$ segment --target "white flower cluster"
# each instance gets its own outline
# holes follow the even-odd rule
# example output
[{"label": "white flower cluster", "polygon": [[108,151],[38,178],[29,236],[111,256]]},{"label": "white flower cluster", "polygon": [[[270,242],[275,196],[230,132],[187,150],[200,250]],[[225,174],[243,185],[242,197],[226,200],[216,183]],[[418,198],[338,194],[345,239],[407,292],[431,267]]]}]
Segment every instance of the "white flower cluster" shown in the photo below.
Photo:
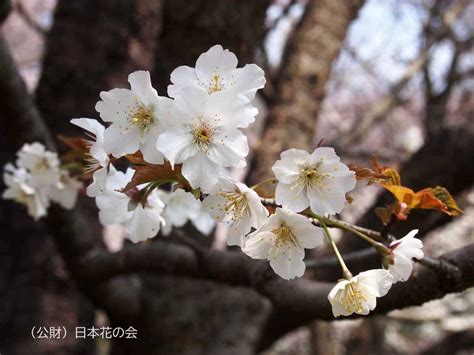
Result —
[{"label": "white flower cluster", "polygon": [[[202,233],[209,234],[217,221],[229,224],[228,244],[238,246],[251,258],[268,260],[272,269],[285,280],[303,276],[306,268],[304,261],[305,249],[313,249],[323,244],[325,237],[332,241],[323,219],[343,211],[346,201],[346,194],[356,186],[355,173],[339,160],[333,148],[319,147],[311,153],[296,149],[285,150],[272,169],[277,181],[274,203],[268,208],[255,189],[228,177],[228,168],[245,166],[249,149],[246,136],[240,131],[254,122],[258,111],[252,102],[257,91],[265,85],[264,73],[255,63],[237,69],[237,57],[217,44],[199,57],[194,68],[182,65],[173,71],[167,97],[160,97],[152,86],[149,72],[139,71],[129,74],[130,89],[115,89],[101,93],[96,108],[106,126],[93,119],[81,118],[70,121],[87,131],[91,139],[86,144],[85,172],[92,174],[92,182],[87,188],[87,195],[96,199],[100,221],[105,225],[120,224],[125,228],[127,238],[136,243],[155,237],[160,230],[167,236],[173,227],[183,227],[188,220]],[[3,196],[27,205],[30,214],[37,218],[44,215],[50,199],[68,207],[72,207],[79,184],[60,170],[57,156],[36,143],[25,147],[19,152],[18,169],[7,165],[4,178],[8,187]],[[335,315],[366,314],[375,308],[377,297],[384,296],[394,282],[407,280],[412,270],[413,258],[423,258],[422,242],[414,237],[416,230],[388,247],[383,269],[365,271],[353,277],[342,262],[345,279],[340,281],[328,295]],[[143,184],[133,183],[135,170],[119,171],[115,160],[131,154],[135,157],[138,150],[141,154],[141,164],[155,167],[170,166],[179,178],[158,180]],[[171,192],[158,188],[163,183],[172,183]],[[316,217],[325,229],[307,217]]]},{"label": "white flower cluster", "polygon": [[390,244],[390,252],[386,259],[389,265],[383,265],[388,269],[376,269],[363,272],[356,276],[349,279],[340,280],[336,286],[331,291],[328,298],[332,306],[333,315],[337,317],[341,315],[347,316],[354,313],[366,315],[376,307],[376,298],[385,296],[388,292],[393,284],[400,281],[407,281],[413,269],[413,259],[421,260],[424,255],[422,249],[423,245],[422,241],[413,237],[417,234],[418,230],[413,230],[400,240],[395,241]]},{"label": "white flower cluster", "polygon": [[244,167],[249,149],[246,136],[239,130],[253,122],[258,111],[251,103],[257,91],[265,85],[264,72],[254,64],[237,69],[237,57],[217,44],[199,57],[194,68],[184,66],[176,68],[171,75],[171,83],[168,89],[170,98],[160,96],[152,86],[149,72],[139,71],[129,74],[130,89],[115,89],[101,93],[96,108],[102,120],[108,123],[107,128],[95,120],[85,118],[73,119],[72,123],[86,130],[95,137],[88,145],[87,171],[93,173],[93,182],[87,189],[87,194],[95,198],[100,211],[99,216],[103,224],[123,224],[128,238],[135,243],[154,237],[162,227],[162,234],[168,235],[173,227],[182,227],[189,219],[199,231],[207,234],[211,232],[215,223],[201,207],[201,202],[191,193],[178,188],[171,193],[148,186],[140,185],[130,190],[123,190],[131,180],[134,172],[130,168],[125,174],[119,171],[111,164],[112,160],[140,151],[146,163],[161,165],[167,161],[174,167],[179,164],[181,174],[193,189],[206,193],[214,189],[221,176],[226,175],[226,167]]},{"label": "white flower cluster", "polygon": [[56,202],[66,209],[71,209],[75,204],[78,192],[82,185],[79,181],[71,177],[67,171],[60,168],[60,163],[57,154],[53,152],[47,151],[41,143],[36,142],[31,144],[24,144],[17,154],[16,166],[10,163],[5,165],[3,176],[6,188],[2,195],[4,199],[10,199],[26,206],[29,215],[37,220],[47,214],[47,210],[50,205],[50,201]]}]

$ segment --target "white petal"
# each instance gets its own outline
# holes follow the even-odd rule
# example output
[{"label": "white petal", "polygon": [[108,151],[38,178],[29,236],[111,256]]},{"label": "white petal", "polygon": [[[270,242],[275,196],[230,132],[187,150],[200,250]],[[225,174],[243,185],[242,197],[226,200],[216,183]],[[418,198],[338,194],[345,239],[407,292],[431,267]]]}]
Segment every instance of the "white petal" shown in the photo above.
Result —
[{"label": "white petal", "polygon": [[267,259],[270,250],[273,244],[276,237],[274,233],[268,232],[262,232],[256,231],[256,232],[249,234],[245,239],[242,249],[243,252],[252,258],[257,259]]},{"label": "white petal", "polygon": [[352,314],[352,312],[348,311],[344,308],[340,302],[341,296],[343,296],[345,289],[350,282],[347,280],[340,281],[333,287],[328,295],[328,299],[331,304],[334,317],[337,317],[342,315],[345,316]]},{"label": "white petal", "polygon": [[204,111],[208,106],[209,96],[206,91],[200,88],[191,86],[187,86],[182,89],[178,95],[175,100],[175,107],[181,114],[185,114],[186,116],[195,118],[203,115]]},{"label": "white petal", "polygon": [[177,163],[181,163],[185,160],[193,156],[198,152],[193,143],[192,142],[192,136],[188,134],[183,130],[179,128],[172,128],[159,135],[156,145],[157,150],[163,153],[166,158],[170,161],[171,165],[173,165]]},{"label": "white petal", "polygon": [[221,73],[222,71],[231,70],[236,68],[238,63],[237,57],[233,53],[223,49],[221,45],[215,45],[206,52],[200,55],[196,62],[196,74],[200,81],[204,83],[208,83],[211,77],[216,73]]},{"label": "white petal", "polygon": [[182,169],[182,174],[189,182],[193,189],[200,188],[205,192],[212,188],[213,185],[217,182],[219,175],[220,170],[218,165],[212,162],[207,156],[202,153],[199,153],[183,162]]},{"label": "white petal", "polygon": [[255,110],[251,110],[248,105],[245,105],[235,97],[235,93],[228,91],[221,91],[211,95],[207,95],[205,101],[200,104],[205,105],[199,109],[205,121],[210,123],[219,130],[225,131],[245,126],[249,121],[254,119],[251,115],[256,114]]},{"label": "white petal", "polygon": [[127,124],[130,111],[136,104],[135,95],[129,89],[113,89],[107,92],[103,91],[100,94],[102,101],[98,101],[95,107],[96,110],[104,122],[115,122],[121,124]]},{"label": "white petal", "polygon": [[143,155],[143,159],[147,162],[153,164],[164,164],[164,156],[162,152],[158,151],[156,147],[157,146],[158,132],[154,131],[148,133],[145,137],[145,141],[141,143],[140,147],[140,151],[141,151]]},{"label": "white petal", "polygon": [[277,274],[284,279],[289,280],[294,278],[303,276],[305,269],[305,265],[303,260],[304,256],[304,249],[298,247],[293,245],[288,245],[287,247],[283,246],[279,248],[275,246],[272,251],[270,250],[268,259],[270,260],[270,265],[275,272]]},{"label": "white petal", "polygon": [[188,66],[180,66],[173,70],[170,76],[170,80],[172,84],[168,86],[167,90],[170,97],[175,98],[184,87],[189,86],[198,86],[196,74],[195,69]]},{"label": "white petal", "polygon": [[104,135],[105,127],[100,123],[97,120],[84,118],[80,118],[78,119],[72,119],[70,122],[75,125],[82,128],[87,131],[93,133],[96,139],[96,141],[92,145],[90,149],[90,154],[99,162],[101,166],[106,166],[109,160],[107,154],[104,150],[103,143],[104,145]]},{"label": "white petal", "polygon": [[246,128],[251,124],[255,122],[255,118],[258,114],[259,113],[258,108],[255,107],[250,103],[245,106],[244,111],[244,112],[241,116],[240,121],[239,128]]},{"label": "white petal", "polygon": [[102,137],[104,132],[105,128],[101,123],[94,119],[84,118],[79,118],[75,119],[71,119],[71,123],[89,132],[94,134],[97,137]]},{"label": "white petal", "polygon": [[127,154],[132,154],[136,152],[139,148],[141,136],[139,131],[135,128],[124,132],[120,126],[116,124],[113,124],[105,130],[104,137],[104,150],[112,155],[117,158],[121,157]]},{"label": "white petal", "polygon": [[345,206],[346,201],[345,194],[337,192],[333,193],[329,193],[325,191],[322,191],[318,188],[313,188],[307,187],[307,195],[310,201],[310,207],[313,212],[317,214],[333,214],[342,212]]},{"label": "white petal", "polygon": [[208,213],[216,220],[220,222],[228,221],[228,216],[224,207],[227,203],[227,199],[220,195],[215,195],[211,194],[204,199],[202,203],[202,208]]},{"label": "white petal", "polygon": [[363,308],[362,312],[358,313],[361,314],[365,315],[370,314],[368,313],[376,308],[376,297],[368,294],[367,296],[366,294],[366,300],[364,304],[363,303]]},{"label": "white petal", "polygon": [[[246,136],[241,132],[237,130],[234,130],[223,133],[217,134],[214,139],[218,142],[210,145],[208,153],[209,158],[215,163],[225,167],[236,166],[242,167],[246,166],[244,157],[248,155],[249,149]],[[241,165],[242,161],[245,165]]]},{"label": "white petal", "polygon": [[402,281],[404,282],[408,280],[411,274],[413,267],[413,262],[412,260],[400,255],[394,257],[394,264],[389,266],[389,271],[393,276],[393,283],[397,282]]},{"label": "white petal", "polygon": [[239,245],[239,246],[243,245],[244,237],[250,232],[251,228],[249,218],[246,214],[242,219],[233,223],[229,226],[228,233],[228,245]]},{"label": "white petal", "polygon": [[105,191],[106,189],[106,185],[108,172],[106,167],[99,169],[93,173],[93,181],[87,188],[86,192],[87,196],[91,197],[95,197],[99,195]]},{"label": "white petal", "polygon": [[100,222],[104,225],[111,225],[123,222],[127,220],[131,217],[131,213],[128,210],[129,199],[125,196],[119,197],[117,194],[119,193],[110,192],[106,192],[96,197],[96,203],[99,209],[99,218]]},{"label": "white petal", "polygon": [[275,199],[277,203],[282,205],[285,208],[291,211],[300,212],[304,210],[309,207],[309,200],[306,196],[306,188],[301,189],[295,188],[292,185],[279,182],[277,185],[275,193]]},{"label": "white petal", "polygon": [[319,147],[314,150],[309,156],[307,161],[309,165],[313,165],[319,162],[324,162],[324,164],[330,164],[341,161],[340,160],[340,159],[336,154],[334,149],[330,147]]},{"label": "white petal", "polygon": [[235,69],[233,73],[236,85],[232,89],[243,95],[249,101],[253,100],[255,96],[256,91],[264,87],[266,82],[265,78],[265,74],[263,70],[255,64],[248,64],[241,68]]},{"label": "white petal", "polygon": [[158,95],[156,90],[152,87],[150,75],[149,71],[136,71],[128,75],[128,80],[131,86],[131,91],[138,96],[141,102],[146,106],[150,105],[151,101],[153,100],[153,96],[157,97]]},{"label": "white petal", "polygon": [[322,228],[312,225],[310,221],[305,217],[298,215],[296,216],[301,217],[305,220],[297,224],[292,226],[292,229],[300,244],[303,248],[309,249],[316,248],[324,243],[324,233]]},{"label": "white petal", "polygon": [[209,235],[211,233],[215,226],[215,222],[211,217],[210,215],[202,211],[199,215],[194,218],[191,219],[191,221],[198,231],[205,235]]},{"label": "white petal", "polygon": [[272,169],[278,181],[285,183],[293,183],[298,176],[301,167],[309,155],[306,151],[301,150],[297,149],[290,149],[281,153],[281,159],[276,162],[273,166]]},{"label": "white petal", "polygon": [[391,287],[393,282],[393,276],[386,270],[380,269],[368,270],[370,271],[361,272],[357,277],[359,282],[365,286],[369,290],[371,294],[377,297],[381,297],[386,295]]},{"label": "white petal", "polygon": [[331,304],[332,306],[332,307],[333,316],[336,318],[342,315],[343,316],[348,316],[353,313],[352,312],[348,312],[340,303],[336,302]]},{"label": "white petal", "polygon": [[131,219],[126,225],[127,236],[132,242],[136,243],[155,237],[159,231],[161,222],[161,218],[153,209],[143,208],[141,204],[139,204],[134,211]]}]

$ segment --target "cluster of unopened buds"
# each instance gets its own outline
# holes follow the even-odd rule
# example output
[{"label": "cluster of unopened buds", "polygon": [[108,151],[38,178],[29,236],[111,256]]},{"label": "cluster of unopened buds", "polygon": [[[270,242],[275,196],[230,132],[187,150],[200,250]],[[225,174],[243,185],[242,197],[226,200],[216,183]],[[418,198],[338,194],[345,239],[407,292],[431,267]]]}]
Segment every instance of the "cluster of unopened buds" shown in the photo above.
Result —
[{"label": "cluster of unopened buds", "polygon": [[[122,225],[128,239],[135,243],[155,237],[159,233],[166,235],[175,227],[182,227],[189,220],[204,234],[210,234],[216,221],[228,224],[228,244],[238,246],[251,258],[268,260],[273,271],[285,280],[300,277],[305,273],[305,249],[313,249],[327,242],[333,249],[342,267],[342,277],[328,296],[334,315],[367,314],[376,307],[376,298],[386,295],[393,283],[407,280],[412,272],[413,260],[423,258],[422,242],[416,238],[416,230],[388,245],[372,239],[359,230],[348,229],[372,244],[382,256],[381,268],[362,272],[354,277],[345,264],[328,230],[341,222],[331,217],[342,212],[346,204],[346,194],[356,187],[355,171],[342,163],[332,147],[319,147],[311,153],[296,149],[285,150],[272,167],[275,178],[250,187],[229,177],[229,168],[244,168],[249,150],[247,139],[241,130],[254,122],[258,111],[253,102],[257,91],[265,86],[264,71],[253,63],[237,69],[237,57],[217,44],[198,58],[195,67],[181,66],[173,71],[167,97],[160,97],[152,86],[149,73],[143,70],[129,74],[130,89],[117,88],[100,94],[96,109],[105,125],[95,119],[83,118],[74,119],[70,122],[88,132],[89,140],[64,140],[72,149],[61,164],[56,153],[48,152],[40,143],[26,144],[18,153],[17,167],[10,165],[5,166],[4,179],[8,189],[2,195],[27,206],[29,214],[36,219],[45,216],[50,200],[58,202],[65,208],[72,208],[82,181],[91,181],[86,190],[88,196],[95,198],[101,223],[105,225]],[[258,191],[263,183],[276,183],[275,194],[271,198],[259,196]],[[127,161],[128,167],[125,171],[123,161]]]}]

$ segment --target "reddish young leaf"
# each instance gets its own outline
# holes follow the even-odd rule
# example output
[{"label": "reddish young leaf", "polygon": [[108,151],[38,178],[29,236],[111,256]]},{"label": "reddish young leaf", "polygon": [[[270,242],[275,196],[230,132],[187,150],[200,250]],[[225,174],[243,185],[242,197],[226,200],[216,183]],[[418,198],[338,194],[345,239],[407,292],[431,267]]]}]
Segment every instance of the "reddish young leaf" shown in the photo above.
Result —
[{"label": "reddish young leaf", "polygon": [[144,165],[138,165],[134,166],[135,172],[133,176],[131,181],[126,185],[122,192],[126,192],[135,187],[139,185],[155,181],[174,181],[178,180],[178,175],[180,175],[180,167],[175,166],[175,170],[173,170],[169,162],[165,162],[165,164],[161,165],[148,164]]}]

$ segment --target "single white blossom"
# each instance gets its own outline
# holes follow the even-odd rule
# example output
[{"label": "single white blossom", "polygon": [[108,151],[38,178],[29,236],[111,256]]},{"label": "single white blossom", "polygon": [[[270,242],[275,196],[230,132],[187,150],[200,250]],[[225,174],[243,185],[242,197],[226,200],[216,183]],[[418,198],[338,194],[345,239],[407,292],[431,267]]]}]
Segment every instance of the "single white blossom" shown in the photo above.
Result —
[{"label": "single white blossom", "polygon": [[421,260],[424,256],[422,249],[423,247],[423,242],[414,236],[418,233],[418,230],[413,230],[404,237],[391,243],[390,246],[391,252],[391,256],[393,259],[393,264],[389,264],[388,271],[393,275],[394,283],[400,281],[407,281],[411,274],[413,267],[413,259]]},{"label": "single white blossom", "polygon": [[203,200],[203,207],[215,220],[229,224],[229,232],[227,241],[228,245],[237,245],[242,246],[243,239],[251,230],[251,228],[257,228],[261,227],[268,217],[268,211],[261,202],[260,198],[256,192],[245,185],[228,178],[221,177],[218,181],[211,189],[208,196]]},{"label": "single white blossom", "polygon": [[162,216],[166,223],[162,230],[163,235],[169,235],[173,227],[183,227],[189,219],[196,217],[199,213],[201,208],[200,203],[193,195],[192,193],[184,191],[183,189],[177,189],[174,191],[170,192],[162,190],[157,191],[165,206]]},{"label": "single white blossom", "polygon": [[376,307],[376,298],[385,296],[388,292],[392,285],[393,279],[392,275],[388,271],[381,269],[376,269],[363,272],[349,280],[344,279],[339,281],[333,289],[329,292],[328,298],[331,304],[334,317],[350,315],[354,313],[366,315]]},{"label": "single white blossom", "polygon": [[27,207],[28,214],[37,220],[47,214],[47,209],[49,206],[49,201],[46,195],[41,192],[30,185],[29,181],[31,177],[25,168],[15,168],[11,163],[5,165],[4,169],[3,178],[6,188],[1,197],[5,199],[10,199]]},{"label": "single white blossom", "polygon": [[208,95],[204,91],[194,87],[186,87],[174,101],[173,121],[167,129],[159,136],[156,148],[162,152],[172,165],[182,163],[181,173],[189,182],[193,188],[200,188],[204,191],[208,190],[215,184],[222,173],[224,167],[244,167],[246,163],[245,159],[249,150],[246,136],[237,129],[244,112],[241,105],[229,95],[222,94]]},{"label": "single white blossom", "polygon": [[60,174],[59,167],[60,163],[58,158],[57,153],[48,151],[42,143],[35,142],[31,144],[25,143],[16,155],[18,156],[17,163],[18,167],[27,169],[30,174],[30,181],[31,185],[37,188],[50,186],[59,180]]},{"label": "single white blossom", "polygon": [[352,190],[356,184],[355,174],[345,164],[341,163],[333,148],[319,147],[311,154],[299,149],[290,149],[281,153],[281,159],[274,164],[272,169],[278,181],[275,194],[276,202],[285,208],[295,212],[300,212],[310,207],[313,212],[319,214],[332,214],[339,213],[343,210],[346,199],[346,193]]},{"label": "single white blossom", "polygon": [[205,211],[201,208],[199,212],[196,216],[192,216],[190,220],[191,220],[191,222],[197,230],[201,233],[205,235],[209,235],[213,230],[216,224],[214,220],[210,215],[210,214]]},{"label": "single white blossom", "polygon": [[64,171],[61,174],[59,181],[49,189],[49,196],[51,200],[59,204],[66,209],[72,209],[76,202],[79,190],[83,187],[82,183],[76,179],[72,178],[68,173]]},{"label": "single white blossom", "polygon": [[106,129],[104,135],[104,150],[116,157],[134,153],[139,149],[142,153],[145,161],[155,164],[160,164],[164,162],[163,156],[156,148],[156,141],[158,136],[163,130],[163,119],[167,116],[171,100],[167,98],[158,96],[157,91],[152,87],[149,71],[137,71],[130,74],[128,80],[132,89],[113,89],[107,92],[100,92],[101,101],[96,104],[96,109],[104,121],[112,123]]},{"label": "single white blossom", "polygon": [[183,227],[189,219],[198,230],[199,231],[207,236],[210,233],[214,227],[215,223],[208,213],[204,212],[201,207],[201,202],[195,198],[193,194],[182,189],[176,189],[175,191],[169,192],[162,190],[158,190],[159,195],[165,205],[165,206],[162,216],[165,222],[164,226],[162,228],[162,234],[166,236],[170,234],[173,227]]},{"label": "single white blossom", "polygon": [[316,227],[305,217],[277,207],[276,213],[270,216],[267,220],[258,230],[248,235],[244,242],[243,252],[255,259],[266,259],[270,261],[270,265],[275,272],[281,277],[285,279],[290,279],[303,276],[305,269],[305,264],[303,260],[305,254],[304,249],[310,249],[315,248],[323,244],[324,236],[322,228]]},{"label": "single white blossom", "polygon": [[118,171],[110,175],[107,180],[107,190],[96,198],[96,203],[99,209],[99,218],[102,224],[107,225],[120,224],[125,226],[126,238],[136,243],[155,237],[164,221],[161,215],[164,205],[155,190],[149,194],[145,202],[139,200],[139,192],[137,188],[125,193],[120,192],[132,178],[134,170],[128,169],[126,173]]},{"label": "single white blossom", "polygon": [[248,64],[241,68],[237,68],[238,60],[234,53],[224,49],[219,45],[215,45],[206,52],[200,55],[196,62],[195,68],[184,66],[177,67],[171,74],[171,79],[172,85],[168,85],[168,92],[169,96],[175,98],[182,92],[183,88],[190,86],[201,88],[210,95],[217,93],[227,92],[231,93],[243,103],[246,107],[247,112],[246,119],[241,122],[241,127],[246,127],[253,122],[258,112],[256,108],[249,104],[254,98],[257,90],[263,88],[265,83],[264,71],[255,64]]},{"label": "single white blossom", "polygon": [[[104,135],[105,127],[96,120],[84,118],[80,118],[78,119],[72,119],[71,123],[93,134],[90,140],[86,141],[88,149],[85,161],[86,165],[85,170],[86,173],[92,173],[93,182],[87,187],[86,194],[90,197],[95,197],[105,191],[110,161],[108,155],[104,149]],[[114,168],[110,166],[112,170]]]}]

